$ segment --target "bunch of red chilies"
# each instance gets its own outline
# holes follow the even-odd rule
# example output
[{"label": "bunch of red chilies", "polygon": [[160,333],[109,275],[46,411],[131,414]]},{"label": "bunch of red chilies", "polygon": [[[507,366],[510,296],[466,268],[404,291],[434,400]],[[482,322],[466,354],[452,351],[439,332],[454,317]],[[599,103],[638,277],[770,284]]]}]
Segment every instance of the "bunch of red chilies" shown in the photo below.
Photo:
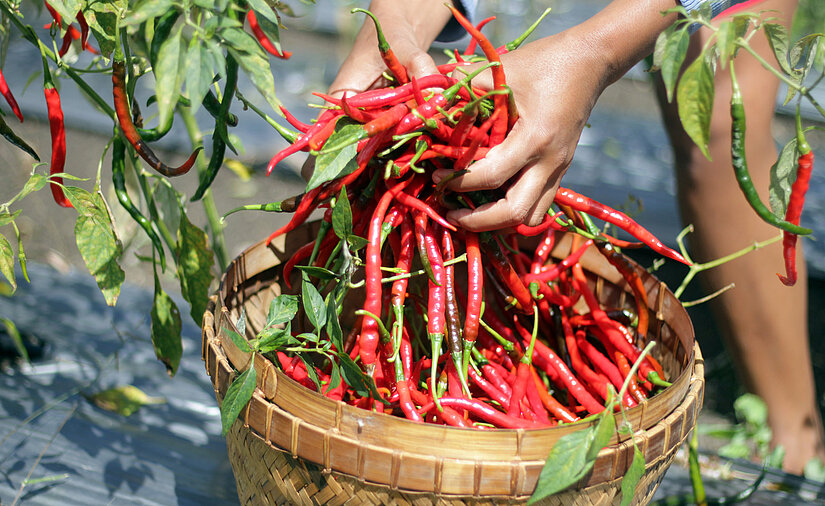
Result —
[{"label": "bunch of red chilies", "polygon": [[[442,217],[450,205],[472,207],[494,197],[485,193],[454,194],[433,183],[429,172],[436,168],[452,168],[459,174],[503,140],[517,116],[510,99],[499,55],[518,46],[527,34],[498,50],[480,33],[480,26],[473,26],[455,9],[454,15],[473,37],[465,53],[455,52],[455,61],[439,67],[440,73],[412,80],[389,48],[376,21],[380,48],[395,85],[340,98],[324,97],[332,106],[324,110],[313,125],[305,125],[284,111],[291,124],[301,132],[291,145],[274,156],[268,170],[288,155],[299,151],[332,152],[357,142],[357,169],[281,204],[284,210],[295,210],[291,221],[271,235],[269,240],[297,228],[317,208],[327,207],[320,237],[294,252],[284,267],[284,279],[290,280],[296,265],[332,266],[340,249],[339,239],[330,226],[332,211],[330,203],[345,185],[352,210],[353,233],[367,239],[363,261],[365,299],[345,340],[345,351],[373,381],[382,399],[360,395],[343,381],[330,389],[331,365],[325,363],[315,369],[325,396],[379,412],[394,413],[414,421],[439,423],[460,427],[538,428],[574,421],[605,409],[610,389],[618,392],[641,353],[637,344],[645,341],[648,324],[647,296],[637,268],[620,255],[617,248],[646,245],[673,260],[688,262],[626,215],[562,187],[555,198],[559,213],[549,212],[543,223],[537,227],[519,226],[514,233],[477,233],[457,229]],[[602,308],[578,261],[585,250],[595,246],[621,272],[635,296],[636,311]],[[621,401],[630,408],[667,385],[660,362],[647,355]],[[554,263],[548,256],[560,232],[572,229],[592,230],[591,215],[631,233],[640,243],[631,243],[600,233],[573,236],[571,255]],[[482,50],[495,81],[492,92],[474,88],[469,81],[478,71],[461,80],[451,77],[455,69],[471,61],[476,44]],[[287,375],[315,390],[303,360],[280,351],[277,358]],[[326,142],[343,119],[362,124],[351,137]],[[520,249],[520,237],[539,236],[538,245],[530,252]]]}]

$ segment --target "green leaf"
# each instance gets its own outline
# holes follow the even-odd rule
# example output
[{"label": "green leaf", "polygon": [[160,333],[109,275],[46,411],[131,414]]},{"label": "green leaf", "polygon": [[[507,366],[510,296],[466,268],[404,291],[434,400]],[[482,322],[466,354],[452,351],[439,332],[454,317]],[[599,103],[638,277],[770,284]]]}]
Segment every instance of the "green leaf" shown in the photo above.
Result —
[{"label": "green leaf", "polygon": [[734,400],[734,408],[737,418],[744,421],[753,427],[758,427],[767,426],[767,421],[768,409],[766,403],[759,397],[753,394],[745,394]]},{"label": "green leaf", "polygon": [[320,380],[318,377],[316,369],[314,364],[309,360],[301,353],[296,354],[304,364],[307,371],[307,375],[314,384],[315,384],[317,391],[321,392],[322,385]]},{"label": "green leaf", "polygon": [[155,273],[154,301],[151,313],[151,337],[156,356],[165,366],[168,374],[173,377],[178,368],[182,354],[181,330],[182,326],[181,317],[178,309],[174,302],[163,290]]},{"label": "green leaf", "polygon": [[340,369],[337,363],[333,359],[331,362],[332,370],[330,374],[330,380],[327,386],[327,390],[324,392],[327,392],[336,388],[340,385],[341,381],[341,376]]},{"label": "green leaf", "polygon": [[279,111],[280,102],[275,93],[275,85],[268,58],[255,39],[242,29],[229,27],[221,30],[221,35],[225,41],[229,52],[235,59],[259,91],[274,110]]},{"label": "green leaf", "polygon": [[32,147],[16,134],[14,132],[9,125],[5,121],[1,114],[0,116],[0,134],[13,145],[17,147],[28,154],[36,160],[40,161],[39,157]]},{"label": "green leaf", "polygon": [[[101,54],[108,57],[114,50],[117,43],[117,30],[119,13],[126,11],[128,6],[127,0],[105,0],[107,1],[92,2],[88,4],[84,14],[91,31],[99,46]],[[146,3],[157,4],[164,4],[165,2],[159,2],[153,1]]]},{"label": "green leaf", "polygon": [[635,489],[639,482],[645,471],[645,462],[644,455],[634,443],[633,459],[631,464],[622,480],[621,485],[622,495],[621,506],[626,506],[631,503],[635,495]]},{"label": "green leaf", "polygon": [[716,45],[719,52],[719,60],[722,70],[726,67],[728,60],[734,56],[737,47],[736,44],[736,28],[733,21],[721,23],[718,30],[716,33],[717,40]]},{"label": "green leaf", "polygon": [[265,19],[276,25],[280,24],[280,20],[276,11],[268,4],[266,0],[248,0],[247,4],[259,14],[263,18],[258,18],[259,24],[261,23],[262,19]]},{"label": "green leaf", "polygon": [[259,333],[257,341],[254,346],[257,351],[264,354],[276,351],[286,346],[299,345],[300,343],[296,338],[292,336],[291,322],[284,328],[270,327],[264,330]]},{"label": "green leaf", "polygon": [[357,251],[365,247],[370,242],[365,238],[354,235],[350,235],[347,239],[347,241],[350,245],[352,247],[353,251]]},{"label": "green leaf", "polygon": [[796,178],[796,170],[798,166],[797,139],[794,137],[784,146],[779,155],[777,160],[771,168],[770,176],[769,197],[769,202],[773,214],[784,219],[791,192],[792,185]]},{"label": "green leaf", "polygon": [[297,313],[299,308],[298,303],[298,297],[294,295],[288,295],[282,294],[274,298],[270,304],[267,319],[266,327],[289,322],[294,318]]},{"label": "green leaf", "polygon": [[5,318],[0,318],[0,322],[2,322],[6,330],[6,332],[10,337],[18,354],[21,356],[26,363],[30,363],[30,358],[24,344],[22,336],[12,320]]},{"label": "green leaf", "polygon": [[169,181],[165,178],[157,178],[157,183],[154,187],[153,195],[155,204],[161,218],[167,229],[177,231],[181,226],[180,222],[183,211],[182,195],[174,189]]},{"label": "green leaf", "polygon": [[327,323],[326,327],[330,342],[332,343],[336,350],[344,350],[343,333],[338,316],[334,294],[330,293],[327,297],[326,316],[327,314]]},{"label": "green leaf", "polygon": [[320,332],[326,322],[326,306],[323,298],[313,284],[304,277],[302,281],[302,301],[305,312],[311,324]]},{"label": "green leaf", "polygon": [[312,266],[296,266],[296,268],[310,276],[317,278],[324,281],[335,279],[338,275],[328,269],[320,267]]},{"label": "green leaf", "polygon": [[339,360],[341,376],[346,383],[355,390],[357,394],[363,397],[370,396],[386,405],[390,405],[387,401],[381,397],[376,388],[372,378],[367,377],[355,362],[346,353],[340,352],[337,355]]},{"label": "green leaf", "polygon": [[74,20],[78,12],[82,6],[81,0],[49,0],[49,4],[59,13],[64,20]]},{"label": "green leaf", "polygon": [[[352,173],[359,167],[356,159],[357,153],[357,143],[352,143],[341,149],[330,152],[321,152],[316,158],[314,171],[307,184],[306,192],[324,183]],[[358,123],[339,121],[336,125],[335,130],[326,142],[331,145],[340,139],[353,138],[357,131],[363,129]]]},{"label": "green leaf", "polygon": [[261,29],[277,50],[283,54],[283,50],[280,43],[280,23],[277,19],[277,14],[271,8],[263,11],[264,14],[269,13],[274,14],[273,19],[265,15],[262,17],[257,17],[258,23]]},{"label": "green leaf", "polygon": [[714,77],[712,68],[708,61],[700,56],[686,69],[679,81],[677,92],[678,112],[684,130],[696,144],[705,156],[709,158],[708,145],[710,130],[710,122],[714,99]]},{"label": "green leaf", "polygon": [[118,263],[122,253],[122,246],[116,235],[108,208],[99,189],[92,194],[78,187],[68,186],[64,188],[67,197],[79,214],[75,226],[76,243],[87,267],[95,279],[108,305],[114,306],[119,295],[121,286],[125,279],[125,274]]},{"label": "green leaf", "polygon": [[686,56],[690,37],[686,27],[674,31],[665,41],[664,45],[661,64],[661,72],[667,95],[668,102],[672,102],[674,88],[675,88],[681,68]]},{"label": "green leaf", "polygon": [[240,314],[236,323],[236,327],[241,335],[245,335],[246,329],[246,316],[245,307],[241,307]]},{"label": "green leaf", "polygon": [[124,385],[115,387],[90,395],[89,400],[102,409],[120,414],[124,416],[130,416],[144,405],[159,404],[167,403],[165,398],[151,397],[138,388],[132,385]]},{"label": "green leaf", "polygon": [[789,57],[794,73],[792,76],[797,76],[799,85],[803,82],[808,72],[815,63],[823,34],[810,34],[802,38],[793,45],[789,52]]},{"label": "green leaf", "polygon": [[158,55],[157,68],[152,69],[155,79],[155,92],[157,97],[158,117],[158,125],[165,125],[170,121],[179,97],[182,79],[186,69],[181,60],[183,56],[181,42],[183,25],[179,25],[161,45]]},{"label": "green leaf", "polygon": [[594,463],[597,456],[600,451],[609,444],[611,438],[616,432],[616,423],[615,418],[612,412],[606,409],[599,414],[599,416],[594,437],[587,454],[587,460],[590,464]]},{"label": "green leaf", "polygon": [[789,39],[787,30],[783,24],[768,22],[763,25],[765,35],[780,67],[786,74],[791,75],[793,72],[788,61],[788,55]]},{"label": "green leaf", "polygon": [[209,238],[205,232],[191,223],[181,207],[180,226],[177,237],[177,265],[182,294],[185,300],[190,303],[190,314],[196,324],[200,326],[208,302],[210,286],[213,280],[211,268],[214,263],[214,255],[209,246]]},{"label": "green leaf", "polygon": [[14,253],[9,242],[6,237],[0,234],[0,271],[9,282],[11,285],[13,290],[16,290],[17,286],[14,269]]},{"label": "green leaf", "polygon": [[7,211],[3,210],[4,211],[0,211],[0,227],[7,225],[13,222],[22,212],[22,210],[18,210],[11,214]]},{"label": "green leaf", "polygon": [[38,173],[32,173],[30,177],[24,185],[23,189],[13,198],[13,202],[19,200],[34,192],[38,191],[45,187],[49,182],[48,177]]},{"label": "green leaf", "polygon": [[332,210],[331,222],[334,231],[340,239],[345,240],[352,234],[353,230],[351,206],[347,196],[346,187],[343,186],[336,200]]},{"label": "green leaf", "polygon": [[163,15],[169,10],[174,8],[174,4],[173,0],[139,0],[129,11],[128,15],[121,21],[122,26],[129,26],[138,25],[147,21]]},{"label": "green leaf", "polygon": [[252,348],[246,338],[238,333],[226,327],[223,327],[223,331],[229,336],[231,340],[238,349],[242,352],[247,353],[252,352]]},{"label": "green leaf", "polygon": [[211,54],[205,46],[200,43],[199,39],[193,37],[186,55],[186,76],[185,80],[187,97],[190,101],[192,110],[199,110],[203,99],[211,86],[214,75],[214,68],[211,63],[213,59]]},{"label": "green leaf", "polygon": [[222,435],[225,436],[243,409],[251,399],[256,387],[257,377],[256,370],[251,365],[250,368],[238,375],[229,386],[220,408],[221,413],[222,431]]},{"label": "green leaf", "polygon": [[552,448],[538,479],[537,486],[527,504],[533,504],[549,496],[559,492],[576,483],[589,469],[587,465],[587,454],[597,431],[594,426],[590,426],[561,437]]}]

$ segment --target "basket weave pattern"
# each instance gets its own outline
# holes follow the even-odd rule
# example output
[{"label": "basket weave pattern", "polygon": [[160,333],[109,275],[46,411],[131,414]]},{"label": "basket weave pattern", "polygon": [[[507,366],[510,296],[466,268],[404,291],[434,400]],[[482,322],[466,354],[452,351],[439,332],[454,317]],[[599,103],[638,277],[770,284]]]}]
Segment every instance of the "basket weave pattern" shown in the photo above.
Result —
[{"label": "basket weave pattern", "polygon": [[[242,504],[484,504],[521,503],[530,496],[550,448],[561,436],[582,427],[581,423],[537,430],[478,431],[417,424],[391,416],[373,413],[327,399],[290,380],[265,358],[242,352],[220,334],[223,328],[233,329],[242,307],[247,317],[247,337],[253,337],[265,320],[270,299],[281,293],[279,264],[296,245],[306,242],[312,231],[301,230],[276,245],[257,244],[243,253],[226,271],[218,294],[213,298],[203,321],[203,357],[220,403],[237,370],[245,370],[253,359],[258,375],[258,389],[226,438]],[[665,286],[649,275],[645,280],[651,306],[651,333],[659,342],[657,354],[674,386],[628,412],[638,446],[645,456],[647,470],[639,483],[634,503],[646,504],[650,499],[679,448],[693,428],[703,398],[703,365],[687,314]],[[608,504],[620,501],[620,483],[632,459],[632,443],[627,436],[614,435],[614,443],[600,452],[593,469],[578,485],[549,499],[547,504]],[[628,294],[620,277],[597,253],[582,258],[601,300],[625,306]],[[553,254],[563,256],[569,245],[561,241]]]}]

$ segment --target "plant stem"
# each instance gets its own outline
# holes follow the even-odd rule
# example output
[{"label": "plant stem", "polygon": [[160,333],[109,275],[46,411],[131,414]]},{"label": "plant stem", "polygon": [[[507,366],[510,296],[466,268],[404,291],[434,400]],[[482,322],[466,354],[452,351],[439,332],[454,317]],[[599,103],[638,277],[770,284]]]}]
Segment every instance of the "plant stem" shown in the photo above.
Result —
[{"label": "plant stem", "polygon": [[825,108],[822,107],[811,94],[808,88],[801,86],[776,69],[771,65],[747,44],[739,44],[747,51],[756,58],[763,67],[772,73],[791,88],[794,89],[808,100],[811,104],[820,114],[825,119]]},{"label": "plant stem", "polygon": [[114,120],[116,116],[113,108],[80,77],[77,72],[57,58],[57,56],[47,46],[43,45],[30,26],[23,24],[20,20],[5,2],[0,2],[0,9],[4,13],[6,18],[11,20],[20,31],[23,37],[37,47],[47,57],[53,61],[60,67],[64,69],[66,73],[78,86],[102,111],[106,115]]},{"label": "plant stem", "polygon": [[[223,231],[224,225],[222,224],[220,215],[215,204],[213,195],[211,189],[207,189],[201,200],[203,205],[212,242],[212,248],[215,254],[219,267],[221,271],[225,270],[229,262],[225,238]],[[190,109],[186,107],[179,107],[178,110],[183,121],[190,139],[193,148],[202,144],[202,135],[194,115]],[[196,164],[199,175],[206,171],[206,163],[204,157],[199,157]]]},{"label": "plant stem", "polygon": [[704,263],[694,263],[678,288],[673,292],[677,300],[682,294],[692,279],[700,272],[713,268],[740,257],[748,253],[762,248],[778,241],[782,238],[781,234],[761,242],[756,242],[740,250],[720,258]]}]

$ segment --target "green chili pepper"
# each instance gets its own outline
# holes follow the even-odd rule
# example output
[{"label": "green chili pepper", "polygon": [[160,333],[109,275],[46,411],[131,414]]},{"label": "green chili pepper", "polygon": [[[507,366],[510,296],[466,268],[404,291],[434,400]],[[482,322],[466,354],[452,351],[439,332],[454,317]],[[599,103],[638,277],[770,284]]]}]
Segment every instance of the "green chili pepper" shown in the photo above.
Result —
[{"label": "green chili pepper", "polygon": [[761,200],[750,176],[747,163],[745,145],[745,111],[739,86],[734,73],[734,67],[731,61],[730,69],[732,88],[731,107],[732,129],[731,151],[732,157],[732,163],[737,181],[748,202],[763,221],[783,230],[799,235],[809,235],[813,230],[793,224],[774,215],[770,210]]},{"label": "green chili pepper", "polygon": [[192,196],[191,201],[196,201],[200,199],[211,185],[218,172],[223,164],[226,148],[227,128],[226,119],[237,82],[238,74],[238,63],[233,57],[227,56],[227,68],[226,82],[218,116],[215,121],[215,126],[212,138],[212,154],[207,169],[201,173],[200,178],[199,185],[194,195]]},{"label": "green chili pepper", "polygon": [[142,227],[149,237],[160,258],[161,269],[165,271],[166,265],[165,256],[161,240],[153,228],[151,223],[135,206],[127,192],[125,177],[125,145],[119,136],[115,136],[112,146],[112,180],[116,195],[121,205],[138,224]]},{"label": "green chili pepper", "polygon": [[29,154],[39,162],[40,160],[33,148],[27,144],[24,140],[17,136],[7,124],[0,114],[0,135],[1,135],[14,145]]}]

